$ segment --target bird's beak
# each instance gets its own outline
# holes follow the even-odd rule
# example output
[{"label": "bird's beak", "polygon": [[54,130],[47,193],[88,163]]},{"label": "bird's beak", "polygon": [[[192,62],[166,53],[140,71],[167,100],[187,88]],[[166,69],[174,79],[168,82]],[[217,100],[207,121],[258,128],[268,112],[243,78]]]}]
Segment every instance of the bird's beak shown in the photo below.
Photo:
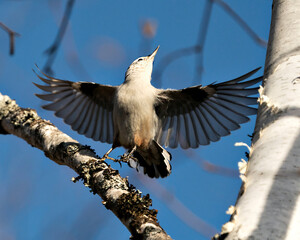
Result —
[{"label": "bird's beak", "polygon": [[149,58],[154,59],[155,55],[156,55],[158,50],[160,46],[158,45],[157,47],[151,55],[149,55]]}]

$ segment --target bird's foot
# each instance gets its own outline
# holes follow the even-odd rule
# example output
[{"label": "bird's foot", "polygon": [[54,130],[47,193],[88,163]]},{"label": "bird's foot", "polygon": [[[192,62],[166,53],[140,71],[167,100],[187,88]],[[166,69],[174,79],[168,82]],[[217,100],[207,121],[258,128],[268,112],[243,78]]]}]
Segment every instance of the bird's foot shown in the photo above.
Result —
[{"label": "bird's foot", "polygon": [[121,159],[123,163],[124,162],[128,163],[130,160],[131,159],[136,161],[138,160],[134,157],[133,156],[134,150],[135,152],[137,147],[135,145],[131,150],[126,153],[123,154],[120,159]]},{"label": "bird's foot", "polygon": [[105,159],[109,159],[114,161],[115,159],[108,156],[110,152],[111,153],[115,147],[113,147],[109,149],[103,156],[100,160],[104,161]]},{"label": "bird's foot", "polygon": [[122,162],[129,163],[130,160],[133,160],[137,162],[139,160],[137,158],[133,157],[134,156],[130,153],[126,153],[122,155],[120,159]]},{"label": "bird's foot", "polygon": [[138,161],[134,156],[133,158],[133,153],[136,149],[136,147],[134,147],[129,153],[125,153],[121,156],[119,156],[119,159],[116,159],[109,156],[107,155],[113,150],[111,149],[105,154],[103,156],[100,160],[104,161],[104,160],[108,159],[113,161],[119,163],[122,168],[122,162],[125,163],[129,163],[130,160]]},{"label": "bird's foot", "polygon": [[131,155],[130,154],[127,153],[123,154],[121,157],[120,155],[120,160],[123,162],[128,163],[129,159],[130,161]]},{"label": "bird's foot", "polygon": [[109,154],[104,154],[102,158],[99,160],[106,160],[104,159],[114,160],[112,161],[118,160],[111,157],[107,155]]},{"label": "bird's foot", "polygon": [[110,157],[106,154],[99,160],[104,160],[108,159],[120,164],[120,167],[122,167],[122,163],[128,163],[128,162],[130,158],[131,157],[127,155],[129,154],[125,154],[121,156],[119,156],[120,158],[118,159]]}]

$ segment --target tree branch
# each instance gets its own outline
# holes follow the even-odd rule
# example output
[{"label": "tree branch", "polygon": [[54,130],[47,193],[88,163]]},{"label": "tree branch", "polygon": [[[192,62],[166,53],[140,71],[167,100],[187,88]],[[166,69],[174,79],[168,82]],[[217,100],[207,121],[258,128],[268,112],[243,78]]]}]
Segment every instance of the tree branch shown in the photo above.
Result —
[{"label": "tree branch", "polygon": [[53,124],[48,121],[41,119],[33,109],[25,109],[18,106],[15,101],[11,100],[8,96],[3,96],[0,92],[0,134],[13,134],[23,139],[32,146],[44,151],[45,155],[50,159],[61,165],[65,165],[73,169],[80,176],[73,179],[75,183],[80,178],[84,180],[84,184],[89,187],[94,194],[98,194],[103,200],[104,206],[115,214],[126,227],[132,235],[132,239],[171,239],[161,227],[156,219],[157,210],[148,208],[153,204],[148,194],[142,197],[140,192],[130,185],[127,179],[120,176],[117,170],[112,169],[109,165],[99,159],[93,150],[88,146],[81,145],[76,141],[56,128]]}]

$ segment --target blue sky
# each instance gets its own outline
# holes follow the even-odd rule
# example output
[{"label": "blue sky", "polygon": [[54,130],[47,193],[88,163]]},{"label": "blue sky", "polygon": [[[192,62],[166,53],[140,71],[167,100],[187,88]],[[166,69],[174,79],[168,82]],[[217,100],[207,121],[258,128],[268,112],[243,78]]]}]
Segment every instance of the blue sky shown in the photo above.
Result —
[{"label": "blue sky", "polygon": [[[133,60],[154,50],[156,46],[161,45],[154,64],[154,71],[158,68],[163,57],[175,50],[195,45],[197,38],[205,1],[194,0],[186,1],[171,0],[159,1],[121,1],[101,1],[92,0],[75,2],[69,26],[52,67],[56,77],[76,81],[92,81],[104,84],[118,85],[122,83],[126,69]],[[73,171],[48,160],[40,150],[31,147],[22,140],[14,136],[2,135],[0,139],[0,182],[0,239],[128,239],[130,234],[114,215],[102,206],[100,198],[92,194],[80,183],[73,184],[70,180],[75,175]],[[213,174],[199,165],[200,158],[222,167],[237,170],[237,164],[245,155],[246,147],[234,147],[234,143],[242,141],[251,144],[248,135],[252,133],[256,118],[251,116],[251,121],[220,141],[207,146],[202,146],[191,153],[198,155],[198,160],[189,158],[188,153],[181,149],[171,150],[173,171],[168,178],[159,180],[141,179],[134,170],[125,165],[120,169],[118,164],[110,163],[114,168],[119,169],[122,176],[129,176],[129,182],[139,188],[144,194],[149,193],[153,200],[153,207],[158,209],[158,218],[161,225],[174,239],[209,239],[193,229],[178,217],[172,207],[179,201],[199,218],[219,231],[221,227],[230,217],[224,213],[230,205],[234,205],[241,183],[240,179],[235,175]],[[35,64],[42,68],[48,58],[44,53],[54,40],[67,1],[49,0],[35,1],[31,0],[17,1],[0,0],[0,21],[22,35],[16,39],[16,51],[14,56],[9,56],[7,33],[0,29],[0,92],[16,100],[19,105],[36,109],[39,115],[55,124],[59,128],[81,143],[91,145],[100,156],[110,148],[108,144],[93,141],[75,133],[51,112],[47,112],[41,109],[41,101],[33,95],[39,91],[31,82],[38,81],[32,70]],[[204,49],[202,84],[225,81],[239,76],[257,67],[264,66],[266,49],[255,42],[218,4],[214,4]],[[258,36],[267,41],[270,23],[272,1],[262,0],[225,1],[255,32]],[[164,71],[162,77],[162,87],[179,89],[195,84],[195,54],[173,61]],[[147,20],[157,27],[155,36],[147,42],[143,37],[140,26]],[[163,186],[172,195],[164,196],[160,190]],[[125,150],[120,148],[112,154],[116,156],[122,154]],[[153,85],[159,84],[153,79]],[[76,65],[77,59],[81,65]]]}]

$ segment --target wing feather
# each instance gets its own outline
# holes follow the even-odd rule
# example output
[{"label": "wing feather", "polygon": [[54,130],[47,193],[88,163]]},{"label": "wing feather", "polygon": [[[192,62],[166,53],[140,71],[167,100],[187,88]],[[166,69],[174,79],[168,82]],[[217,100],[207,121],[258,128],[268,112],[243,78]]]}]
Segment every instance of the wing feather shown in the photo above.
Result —
[{"label": "wing feather", "polygon": [[116,87],[87,82],[74,82],[53,78],[41,72],[41,75],[37,74],[38,78],[47,85],[42,85],[34,83],[38,88],[46,92],[45,94],[36,94],[36,96],[43,100],[50,102],[50,103],[43,106],[44,109],[54,111],[56,116],[63,118],[65,123],[71,125],[72,129],[93,139],[99,141],[111,143],[113,140],[113,126],[112,119],[113,101],[117,86]]},{"label": "wing feather", "polygon": [[180,127],[179,132],[179,141],[180,145],[183,149],[187,149],[189,146],[189,138],[186,127],[185,123],[184,114],[180,114],[179,116],[180,120],[179,129]]},{"label": "wing feather", "polygon": [[230,102],[236,103],[240,105],[255,105],[257,102],[257,98],[249,97],[240,96],[229,94],[225,94],[217,93],[219,94],[215,94],[215,98],[218,98],[224,100],[228,100]]},{"label": "wing feather", "polygon": [[88,101],[87,104],[80,115],[79,116],[78,120],[76,120],[76,124],[75,122],[74,129],[80,134],[84,134],[84,130],[85,126],[88,122],[87,118],[88,118],[89,115],[88,115],[91,108],[92,102],[93,101]]},{"label": "wing feather", "polygon": [[190,135],[191,135],[193,139],[191,141],[191,148],[197,148],[199,145],[199,141],[200,143],[199,139],[198,134],[197,134],[199,126],[198,127],[199,123],[196,120],[196,118],[193,110],[188,106],[189,108],[189,115],[191,123],[189,124],[193,127],[190,128]]},{"label": "wing feather", "polygon": [[67,124],[71,125],[71,126],[73,130],[73,124],[75,124],[77,119],[78,119],[81,113],[85,107],[86,103],[86,98],[88,97],[84,96],[83,97],[76,106],[66,118],[64,118],[64,120]]},{"label": "wing feather", "polygon": [[187,147],[192,148],[197,148],[198,146],[198,140],[195,134],[197,129],[196,130],[195,124],[192,119],[192,115],[190,113],[186,113],[184,114],[185,124],[186,128],[187,138],[189,138],[189,142],[188,140],[189,146]]},{"label": "wing feather", "polygon": [[217,135],[221,136],[225,136],[230,134],[230,132],[224,125],[221,120],[219,115],[218,115],[213,111],[211,111],[211,110],[205,102],[204,101],[201,105],[206,112],[209,117],[209,121],[214,128],[215,131]]},{"label": "wing feather", "polygon": [[256,94],[258,92],[258,88],[242,89],[233,89],[227,88],[229,89],[224,89],[220,88],[218,91],[219,94],[222,94],[236,96],[247,96]]},{"label": "wing feather", "polygon": [[198,142],[202,145],[208,145],[210,142],[209,137],[207,131],[209,130],[205,128],[205,118],[204,120],[201,114],[201,112],[199,112],[198,108],[195,108],[194,112],[197,117],[197,118],[199,122],[199,126],[202,128],[198,129],[202,132],[198,132],[198,133],[200,137],[200,142]]},{"label": "wing feather", "polygon": [[214,108],[213,104],[208,101],[204,103],[209,111],[213,114],[215,115],[218,120],[219,121],[229,130],[235,130],[241,127],[240,126],[240,125],[232,119],[229,118],[227,114],[226,116],[224,113],[225,112],[221,110],[217,107],[219,106],[215,107]]},{"label": "wing feather", "polygon": [[91,138],[93,131],[94,122],[93,121],[96,108],[96,104],[94,103],[92,103],[92,106],[90,112],[89,110],[89,115],[87,117],[85,121],[86,125],[84,129],[84,135],[89,138]]},{"label": "wing feather", "polygon": [[172,133],[172,131],[174,124],[174,117],[176,116],[171,116],[173,117],[168,117],[166,120],[166,126],[162,136],[162,141],[166,143],[166,146],[170,145],[169,144],[170,137]]},{"label": "wing feather", "polygon": [[69,115],[71,115],[78,106],[84,97],[82,94],[78,94],[76,95],[75,95],[73,100],[68,104],[66,106],[55,112],[55,115],[61,118],[63,118],[65,122]]},{"label": "wing feather", "polygon": [[250,86],[254,86],[253,85],[262,81],[262,77],[257,77],[259,78],[255,78],[255,79],[240,83],[229,84],[228,82],[218,84],[215,86],[219,88],[217,89],[233,89],[231,88],[239,89],[243,89]]},{"label": "wing feather", "polygon": [[160,144],[174,148],[179,145],[183,148],[195,148],[201,145],[206,145],[219,140],[223,136],[229,135],[231,131],[238,129],[242,123],[249,121],[248,115],[255,115],[258,110],[250,105],[257,105],[257,98],[251,96],[257,94],[258,88],[252,86],[262,81],[262,76],[251,80],[246,80],[260,69],[258,68],[240,77],[223,83],[213,84],[203,87],[201,85],[179,90],[159,90],[155,109],[160,122],[165,124],[159,124],[160,129],[158,129],[156,139]]},{"label": "wing feather", "polygon": [[203,125],[207,134],[209,140],[215,142],[219,140],[220,138],[220,137],[216,132],[214,129],[214,127],[211,122],[212,120],[208,113],[206,112],[205,107],[204,109],[201,105],[197,107],[197,108],[200,114],[202,119]]},{"label": "wing feather", "polygon": [[113,111],[110,111],[109,109],[108,122],[108,128],[109,128],[108,132],[107,141],[108,143],[112,143],[113,141],[113,135],[114,131],[113,126],[115,125],[111,124],[113,121]]},{"label": "wing feather", "polygon": [[159,126],[157,132],[158,130],[157,134],[159,141],[160,142],[164,142],[164,146],[166,144],[167,146],[166,139],[166,131],[167,133],[166,126],[168,125],[168,121],[170,121],[170,118],[166,117],[165,117],[159,122],[161,122],[161,126]]},{"label": "wing feather", "polygon": [[93,139],[97,141],[99,138],[101,129],[100,128],[101,110],[101,108],[98,104],[96,110],[95,114],[95,118],[94,131],[92,136],[92,140]]},{"label": "wing feather", "polygon": [[196,130],[195,134],[197,138],[197,141],[199,145],[208,145],[209,143],[207,135],[205,129],[204,129],[202,124],[201,121],[197,115],[196,111],[195,110],[190,112],[191,115],[194,120],[196,128]]}]

